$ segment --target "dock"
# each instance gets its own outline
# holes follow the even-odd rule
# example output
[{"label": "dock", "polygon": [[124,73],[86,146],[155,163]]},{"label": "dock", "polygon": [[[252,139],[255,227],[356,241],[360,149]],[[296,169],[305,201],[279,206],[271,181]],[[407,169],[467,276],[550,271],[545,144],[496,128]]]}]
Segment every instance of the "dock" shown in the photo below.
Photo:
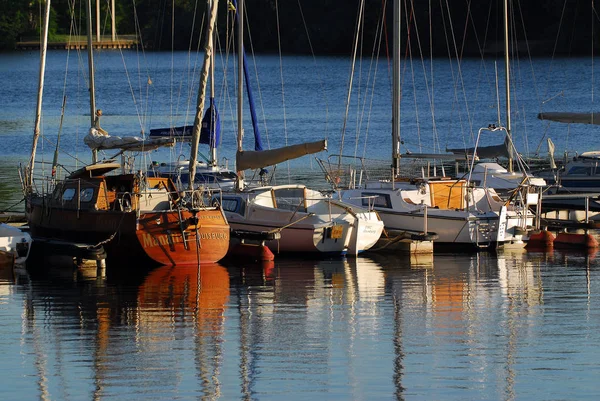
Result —
[{"label": "dock", "polygon": [[[136,35],[123,35],[113,40],[111,36],[101,37],[100,40],[95,40],[91,43],[94,49],[130,49],[138,47],[139,42]],[[82,50],[87,49],[88,43],[86,37],[77,37],[66,40],[50,41],[48,43],[48,49],[61,50]],[[39,39],[27,38],[22,38],[24,39],[16,43],[16,50],[40,50],[40,44]]]}]

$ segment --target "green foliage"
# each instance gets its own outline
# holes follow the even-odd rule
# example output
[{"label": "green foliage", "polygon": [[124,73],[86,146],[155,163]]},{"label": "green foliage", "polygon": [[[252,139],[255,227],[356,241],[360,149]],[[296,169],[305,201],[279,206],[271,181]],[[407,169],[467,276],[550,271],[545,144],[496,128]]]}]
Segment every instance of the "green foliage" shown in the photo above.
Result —
[{"label": "green foliage", "polygon": [[0,49],[14,48],[14,45],[22,33],[30,31],[30,21],[31,15],[29,7],[29,2],[25,0],[0,0]]}]

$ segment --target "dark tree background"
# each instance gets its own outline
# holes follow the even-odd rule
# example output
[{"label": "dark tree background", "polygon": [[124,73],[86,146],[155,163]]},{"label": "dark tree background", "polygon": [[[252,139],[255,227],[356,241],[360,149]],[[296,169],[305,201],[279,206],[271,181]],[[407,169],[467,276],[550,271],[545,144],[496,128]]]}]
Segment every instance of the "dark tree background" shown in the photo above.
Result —
[{"label": "dark tree background", "polygon": [[[257,52],[275,53],[279,51],[279,40],[283,53],[309,53],[313,51],[318,54],[347,54],[351,53],[360,0],[245,0],[247,24],[251,31],[253,48]],[[402,33],[405,50],[431,55],[477,56],[502,52],[503,30],[503,4],[501,0],[446,0],[414,1],[404,0],[402,4]],[[598,54],[600,39],[597,34],[600,21],[593,5],[597,0],[511,0],[511,37],[514,51],[536,55]],[[122,34],[139,34],[145,47],[157,50],[184,49],[197,46],[206,6],[205,0],[134,0],[117,0],[117,33]],[[39,1],[23,0],[0,0],[0,49],[14,49],[16,42],[25,37],[39,37],[40,15],[43,5]],[[50,40],[71,32],[71,16],[74,12],[75,33],[85,33],[85,6],[82,1],[64,0],[53,0],[50,30]],[[371,52],[384,4],[386,19],[385,30],[388,40],[383,46],[391,47],[392,17],[392,0],[366,0],[362,41],[366,52]],[[227,18],[231,20],[233,13],[227,13],[227,0],[221,0],[219,8],[219,35],[223,44],[227,36]],[[110,34],[110,19],[107,10],[110,1],[100,0],[102,13],[100,24],[102,32]]]}]

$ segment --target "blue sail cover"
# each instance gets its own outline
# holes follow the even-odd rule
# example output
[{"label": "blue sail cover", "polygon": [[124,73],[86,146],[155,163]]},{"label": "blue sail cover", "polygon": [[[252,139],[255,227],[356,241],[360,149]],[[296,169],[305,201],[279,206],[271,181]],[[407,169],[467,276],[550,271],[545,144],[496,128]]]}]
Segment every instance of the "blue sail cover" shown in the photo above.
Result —
[{"label": "blue sail cover", "polygon": [[[202,120],[199,143],[204,144],[208,144],[212,148],[216,148],[220,142],[221,120],[213,98],[210,98],[210,105],[205,114]],[[150,129],[150,137],[153,138],[163,137],[170,138],[174,138],[180,141],[191,141],[193,133],[193,126],[191,125],[169,128]]]},{"label": "blue sail cover", "polygon": [[[264,149],[262,143],[260,132],[258,125],[258,121],[256,113],[252,90],[250,85],[250,81],[249,76],[247,65],[248,65],[246,57],[245,50],[243,50],[243,71],[245,80],[248,99],[255,141],[255,151],[260,151]],[[235,11],[236,23],[240,24],[239,23],[239,16],[237,12],[237,0],[232,0],[233,6]]]},{"label": "blue sail cover", "polygon": [[220,142],[220,138],[221,126],[220,116],[216,107],[213,96],[210,99],[210,105],[205,114],[202,120],[201,130],[200,137],[200,143],[210,145],[210,148],[216,148]]}]

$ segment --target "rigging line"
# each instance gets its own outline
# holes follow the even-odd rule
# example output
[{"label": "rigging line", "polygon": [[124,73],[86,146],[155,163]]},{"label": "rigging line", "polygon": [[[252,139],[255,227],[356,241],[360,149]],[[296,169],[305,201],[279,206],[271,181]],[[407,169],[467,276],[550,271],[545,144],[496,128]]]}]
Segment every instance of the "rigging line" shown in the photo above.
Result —
[{"label": "rigging line", "polygon": [[454,29],[450,9],[450,5],[448,4],[448,0],[443,0],[445,2],[449,25],[450,29],[450,33],[452,38],[452,47],[455,53],[457,61],[457,73],[460,84],[462,90],[463,98],[465,105],[465,109],[467,116],[467,121],[473,142],[474,142],[473,123],[472,118],[469,111],[469,106],[467,96],[466,97],[465,85],[462,72],[461,61],[459,57],[458,50],[456,43],[456,39],[454,33]]},{"label": "rigging line", "polygon": [[406,22],[408,29],[407,41],[406,56],[410,60],[409,66],[411,73],[411,77],[413,88],[412,92],[413,94],[413,100],[415,111],[416,124],[418,145],[421,152],[422,150],[421,142],[420,125],[418,103],[417,99],[415,75],[413,61],[412,53],[413,53],[411,37],[412,27],[414,23],[414,30],[418,37],[418,29],[414,20],[413,7],[412,0],[411,1],[411,10],[409,11],[407,5],[408,1],[403,2],[404,6],[404,14]]},{"label": "rigging line", "polygon": [[[594,27],[595,17],[597,17],[595,8],[594,4],[594,0],[592,0],[591,3],[592,12],[591,15],[591,72],[591,102],[593,106],[594,101],[595,87],[594,89],[595,84],[595,80],[594,57],[594,38],[595,32]],[[592,110],[593,112],[593,107]]]},{"label": "rigging line", "polygon": [[[279,15],[278,0],[275,0],[276,21],[277,27],[277,35],[279,55],[280,74],[281,84],[282,106],[283,115],[284,133],[286,147],[288,144],[287,120],[286,116],[285,95],[284,87],[283,66],[282,54],[281,49],[281,37]],[[290,163],[289,160],[286,163],[288,171],[288,183],[292,182],[291,181]]]},{"label": "rigging line", "polygon": [[[426,93],[428,98],[429,106],[431,111],[433,136],[432,140],[433,142],[433,150],[441,150],[438,134],[434,110],[433,97],[433,84],[434,80],[433,75],[433,69],[432,72],[431,79],[428,79],[427,74],[427,69],[426,69],[419,30],[417,26],[417,21],[414,17],[414,2],[411,0],[411,15],[412,13],[415,27],[415,34],[418,46],[420,58],[421,58],[421,65],[423,72],[423,78],[425,82]],[[420,133],[418,137],[420,151],[422,151],[422,147]],[[417,108],[416,99],[415,95],[415,108]],[[412,56],[411,58],[411,69],[412,67]],[[432,64],[433,60],[432,58],[430,62]]]},{"label": "rigging line", "polygon": [[546,81],[545,89],[544,93],[544,97],[548,96],[549,87],[550,80],[554,78],[552,73],[554,61],[556,54],[559,42],[560,32],[561,32],[565,15],[567,2],[570,0],[565,0],[563,4],[563,8],[562,8],[558,26],[556,38],[555,39],[551,57],[550,65]]},{"label": "rigging line", "polygon": [[[359,65],[358,70],[357,98],[356,116],[355,133],[355,145],[354,156],[356,157],[357,153],[359,137],[360,132],[362,124],[362,118],[361,118],[364,113],[364,105],[361,106],[362,90],[362,75],[363,69],[362,65],[363,59],[363,55],[362,57],[364,46],[364,18],[362,19],[360,31],[359,48],[360,50],[358,60]],[[363,113],[360,113],[362,109]],[[366,102],[366,96],[365,99]]]},{"label": "rigging line", "polygon": [[[514,5],[511,3],[510,14],[510,18],[512,30],[512,46],[513,48],[512,53],[517,56],[511,58],[516,61],[517,69],[511,68],[515,73],[511,75],[512,79],[511,86],[515,88],[520,87],[522,90],[523,77],[520,59],[517,45],[518,43],[516,21],[517,19]],[[529,153],[528,136],[527,131],[526,116],[524,112],[522,114],[523,118],[522,125],[522,135],[521,139],[523,142],[522,146],[527,156]],[[514,109],[517,117],[518,116],[520,107],[519,100],[516,96],[513,96],[514,100]],[[511,139],[514,144],[514,134],[515,130],[514,127],[518,120],[514,120]],[[529,45],[527,39],[526,33],[525,34],[525,42],[529,55]],[[518,155],[516,147],[514,145],[514,153]],[[526,32],[524,23],[522,23],[523,31]],[[521,3],[517,0],[517,6]]]},{"label": "rigging line", "polygon": [[[249,46],[252,57],[255,78],[259,96],[259,100],[260,106],[263,122],[263,126],[265,134],[267,141],[267,148],[270,149],[270,145],[269,134],[266,116],[261,87],[259,78],[255,52],[253,45],[251,30],[247,13],[247,8],[243,8],[246,15],[246,25],[249,41]],[[282,87],[283,85],[283,79],[282,81]],[[285,123],[285,116],[284,121]],[[286,133],[287,136],[287,130]]]},{"label": "rigging line", "polygon": [[345,138],[346,129],[348,117],[353,84],[358,44],[360,25],[361,27],[361,21],[363,17],[364,7],[364,0],[360,1],[355,33],[355,39],[351,64],[351,68],[347,92],[345,112],[343,120],[341,135],[339,159],[338,169],[341,164],[341,158],[343,154],[343,150]]},{"label": "rigging line", "polygon": [[[77,162],[84,163],[76,156],[74,156],[67,151],[60,149],[62,150],[59,150],[60,153],[68,156]],[[49,138],[42,137],[42,142],[45,142],[49,144],[47,145],[56,145],[56,142],[51,141]]]},{"label": "rigging line", "polygon": [[309,46],[313,60],[317,77],[325,103],[325,138],[328,139],[328,133],[329,111],[327,95],[324,86],[322,77],[317,67],[317,62],[314,50],[305,18],[301,4],[300,0],[297,0],[297,2],[303,24],[307,38]]},{"label": "rigging line", "polygon": [[371,86],[371,91],[369,107],[369,111],[367,115],[367,126],[364,137],[362,157],[364,158],[366,154],[369,132],[372,113],[375,94],[375,88],[381,47],[382,39],[384,32],[384,27],[386,4],[386,0],[383,0],[380,15],[378,19],[378,24],[374,41],[372,60],[375,59],[375,64],[373,68],[373,82]]},{"label": "rigging line", "polygon": [[[179,116],[179,110],[182,97],[184,82],[188,82],[187,93],[185,104],[184,120],[183,125],[188,125],[187,122],[190,116],[191,108],[194,107],[194,98],[195,78],[197,75],[197,68],[199,60],[199,55],[202,44],[202,39],[204,28],[204,24],[208,9],[206,8],[202,16],[197,42],[196,51],[196,56],[194,64],[194,68],[190,71],[191,61],[191,57],[193,41],[193,34],[196,24],[196,16],[198,8],[198,0],[195,0],[194,5],[192,23],[190,37],[188,47],[187,68],[182,69],[176,104],[176,108],[172,117],[174,122],[175,116]],[[179,144],[179,154],[183,154],[184,146],[183,140]],[[169,152],[172,161],[173,152]],[[173,123],[172,127],[178,124]]]},{"label": "rigging line", "polygon": [[[429,29],[430,67],[430,72],[431,82],[430,86],[431,90],[430,99],[430,108],[432,115],[432,120],[434,136],[438,138],[438,148],[437,150],[441,152],[441,144],[439,140],[439,136],[437,132],[437,124],[435,119],[433,116],[435,116],[435,88],[434,69],[433,46],[433,34],[432,11],[432,7],[431,0],[428,0],[428,13]],[[424,70],[424,76],[426,76],[426,72]],[[434,150],[436,150],[435,143],[434,145]]]},{"label": "rigging line", "polygon": [[174,95],[173,91],[174,81],[174,53],[175,19],[175,0],[172,0],[171,13],[171,46],[170,50],[171,56],[170,86],[170,105],[169,103],[170,110],[170,114],[169,118],[171,127],[175,126],[174,125],[173,117],[173,111]]},{"label": "rigging line", "polygon": [[[439,4],[442,11],[441,16],[443,28],[444,36],[446,43],[446,48],[448,51],[448,58],[451,76],[452,78],[453,93],[452,104],[453,111],[456,111],[461,129],[463,128],[462,113],[461,115],[459,107],[460,103],[457,93],[457,81],[456,74],[454,70],[454,66],[450,50],[450,45],[447,31],[446,18],[443,12],[443,5],[442,0],[440,0]],[[462,136],[463,143],[463,147],[467,149],[464,132]],[[474,138],[471,134],[473,142],[474,142]]]}]

